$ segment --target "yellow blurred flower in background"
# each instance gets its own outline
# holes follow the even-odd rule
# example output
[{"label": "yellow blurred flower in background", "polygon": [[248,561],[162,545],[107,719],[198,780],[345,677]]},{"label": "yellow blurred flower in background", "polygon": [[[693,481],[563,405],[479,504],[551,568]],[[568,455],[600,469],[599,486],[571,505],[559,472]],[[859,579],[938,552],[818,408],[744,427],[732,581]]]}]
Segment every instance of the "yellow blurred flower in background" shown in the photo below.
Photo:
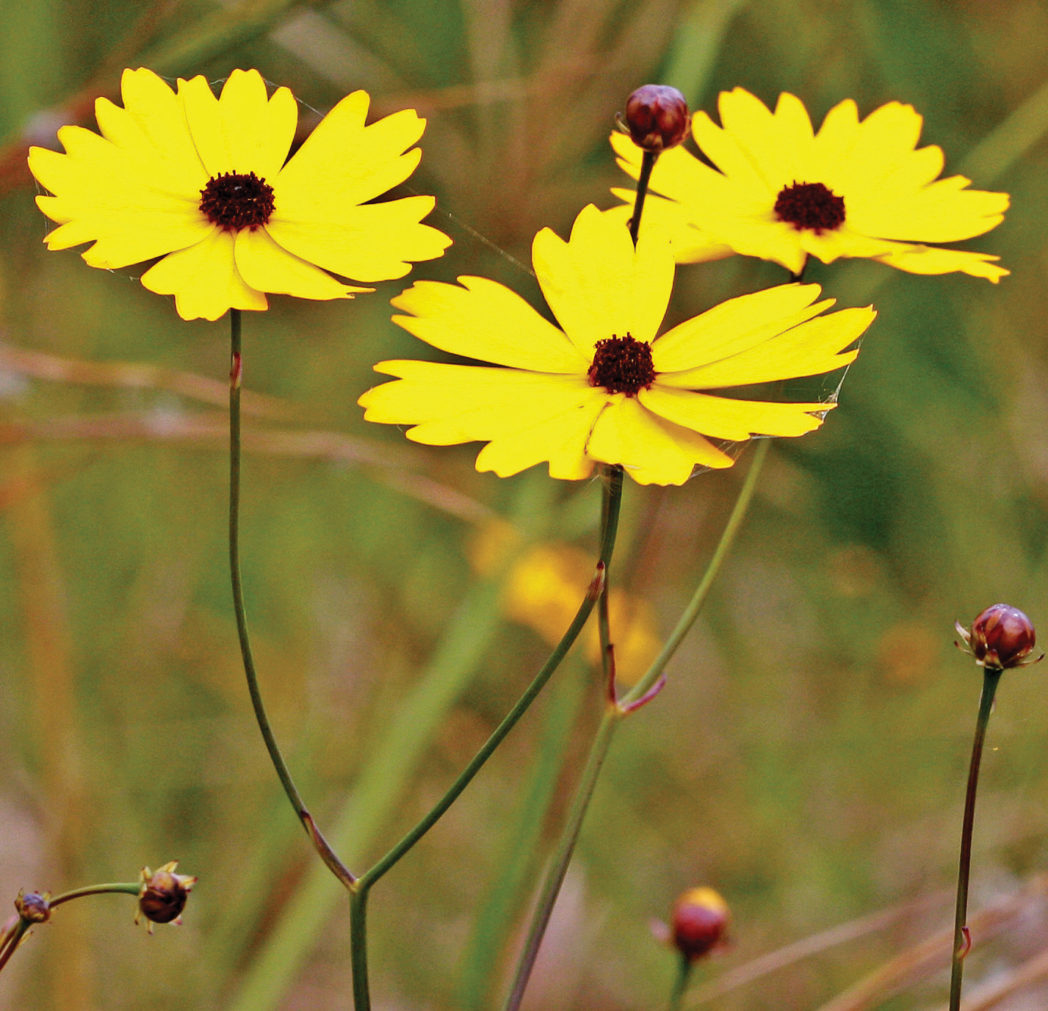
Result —
[{"label": "yellow blurred flower in background", "polygon": [[426,122],[407,109],[365,126],[370,96],[358,90],[337,104],[289,160],[297,124],[298,104],[287,87],[270,94],[258,71],[233,70],[217,98],[203,76],[178,81],[176,91],[149,69],[125,70],[121,83],[123,108],[101,97],[94,105],[100,134],[78,126],[65,126],[57,133],[66,153],[31,147],[28,167],[50,194],[36,198],[41,210],[60,225],[44,239],[51,250],[93,243],[82,255],[90,266],[115,270],[160,257],[140,278],[147,290],[175,296],[177,312],[185,319],[217,319],[229,309],[265,310],[267,292],[312,299],[344,298],[369,289],[345,285],[332,274],[365,282],[402,277],[414,262],[440,256],[450,241],[443,233],[420,222],[434,207],[433,197],[415,196],[375,203],[374,199],[405,180],[419,163],[420,151],[415,147]]},{"label": "yellow blurred flower in background", "polygon": [[[860,121],[855,101],[844,100],[829,111],[817,133],[802,102],[792,94],[782,93],[773,112],[742,87],[719,94],[720,127],[703,111],[693,114],[692,129],[697,146],[712,167],[680,146],[662,153],[653,170],[644,215],[644,228],[658,228],[671,236],[678,262],[699,262],[738,253],[773,260],[798,275],[810,254],[827,264],[841,257],[867,257],[919,275],[959,271],[996,282],[1009,272],[995,263],[998,256],[926,245],[964,240],[986,233],[1002,221],[1010,200],[1007,194],[966,189],[971,181],[959,175],[939,179],[945,155],[938,146],[917,147],[923,119],[911,106],[890,101]],[[636,180],[643,155],[628,136],[616,133],[611,139],[621,167]],[[612,190],[624,205],[615,211],[622,221],[629,217],[635,195],[631,189]]]},{"label": "yellow blurred flower in background", "polygon": [[[564,542],[544,542],[529,546],[511,564],[503,587],[500,604],[507,619],[535,631],[551,648],[558,643],[576,614],[594,574],[594,559],[592,554]],[[617,682],[629,686],[638,681],[656,657],[662,645],[654,609],[648,601],[612,584],[608,601],[610,625],[613,633]],[[520,538],[516,530],[503,520],[481,527],[470,548],[470,562],[481,575],[491,574],[517,546]],[[595,622],[590,622],[581,639],[588,662],[597,667],[601,661],[599,633]]]},{"label": "yellow blurred flower in background", "polygon": [[849,349],[876,315],[869,306],[820,315],[834,300],[818,301],[818,285],[784,285],[732,299],[659,335],[674,279],[673,251],[664,238],[642,234],[635,248],[626,225],[589,206],[578,215],[567,242],[545,228],[533,240],[533,264],[539,284],[560,329],[504,285],[479,277],[460,277],[458,284],[420,281],[392,301],[404,314],[393,319],[422,340],[443,351],[492,363],[494,367],[399,360],[380,362],[374,369],[398,379],[371,389],[359,401],[371,421],[410,426],[407,437],[434,446],[486,440],[475,466],[505,477],[546,461],[552,478],[586,479],[597,462],[621,465],[638,483],[682,484],[696,467],[729,467],[735,461],[709,440],[741,441],[753,435],[797,436],[818,428],[833,403],[787,403],[746,400],[703,392],[829,372],[852,362],[858,350]]}]

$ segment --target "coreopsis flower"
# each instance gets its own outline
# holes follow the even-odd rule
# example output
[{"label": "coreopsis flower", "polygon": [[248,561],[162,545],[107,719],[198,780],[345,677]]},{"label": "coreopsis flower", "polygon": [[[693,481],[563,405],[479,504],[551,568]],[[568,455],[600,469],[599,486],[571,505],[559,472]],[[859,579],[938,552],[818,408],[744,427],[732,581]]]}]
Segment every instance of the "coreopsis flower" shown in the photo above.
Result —
[{"label": "coreopsis flower", "polygon": [[181,317],[217,319],[229,309],[266,310],[268,292],[313,299],[345,298],[369,289],[348,285],[339,278],[370,282],[404,276],[413,262],[439,257],[451,240],[420,221],[434,208],[433,197],[415,196],[379,202],[374,200],[407,178],[418,164],[424,121],[407,109],[365,126],[370,96],[360,90],[339,101],[289,160],[297,122],[297,101],[286,87],[269,93],[258,71],[234,70],[217,98],[203,76],[178,80],[176,91],[149,69],[125,70],[121,83],[123,108],[102,97],[94,105],[100,134],[78,126],[65,126],[57,133],[66,153],[35,147],[29,153],[29,169],[49,194],[36,198],[41,210],[60,225],[44,239],[51,250],[91,243],[82,256],[90,266],[114,270],[159,258],[140,278],[152,292],[174,296]]},{"label": "coreopsis flower", "polygon": [[823,314],[833,300],[818,301],[817,285],[784,285],[730,300],[659,335],[674,279],[673,250],[663,237],[643,233],[635,248],[626,225],[589,206],[578,215],[567,242],[545,228],[533,240],[533,263],[538,282],[559,328],[504,285],[479,277],[460,277],[457,284],[421,281],[393,300],[396,322],[422,340],[443,351],[492,363],[475,365],[400,360],[380,362],[375,371],[398,378],[367,391],[360,399],[367,420],[409,426],[408,438],[434,446],[485,440],[475,466],[505,477],[545,461],[553,478],[584,479],[598,462],[622,466],[639,483],[682,484],[696,467],[728,467],[735,461],[711,440],[741,441],[754,434],[796,436],[816,429],[833,403],[781,403],[739,399],[715,392],[730,387],[825,373],[852,362],[858,351],[851,347],[875,316],[870,306]]},{"label": "coreopsis flower", "polygon": [[[776,261],[798,276],[810,255],[828,263],[842,257],[867,257],[916,274],[941,274],[958,271],[995,282],[1008,273],[992,255],[932,245],[968,239],[986,233],[1000,223],[1010,200],[1007,194],[967,189],[971,181],[961,176],[940,177],[945,155],[938,146],[917,147],[923,119],[912,106],[890,101],[860,121],[855,101],[845,100],[831,109],[816,133],[802,101],[790,93],[782,93],[773,112],[743,88],[719,94],[720,126],[702,111],[692,114],[692,133],[706,163],[681,146],[662,154],[652,172],[644,228],[662,228],[672,237],[678,262],[699,262],[738,253]],[[615,133],[611,138],[620,166],[636,179],[642,155],[628,137]],[[615,212],[628,218],[634,198],[632,190],[612,190],[625,204]]]}]

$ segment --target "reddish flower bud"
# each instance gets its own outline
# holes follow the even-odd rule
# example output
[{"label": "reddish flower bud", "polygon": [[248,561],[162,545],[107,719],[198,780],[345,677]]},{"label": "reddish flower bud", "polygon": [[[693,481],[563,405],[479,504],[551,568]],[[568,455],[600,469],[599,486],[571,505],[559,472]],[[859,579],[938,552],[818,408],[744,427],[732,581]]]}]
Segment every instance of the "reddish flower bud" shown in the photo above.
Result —
[{"label": "reddish flower bud", "polygon": [[185,906],[189,892],[198,879],[196,877],[176,874],[177,860],[166,864],[154,872],[147,867],[142,869],[141,876],[142,883],[139,895],[139,913],[136,917],[136,923],[141,915],[150,921],[149,930],[152,931],[152,923],[181,922],[180,916]]},{"label": "reddish flower bud", "polygon": [[1030,659],[1036,641],[1034,626],[1026,615],[1016,608],[998,603],[984,610],[974,620],[969,630],[957,623],[955,627],[964,642],[963,648],[973,656],[980,666],[1003,669],[1030,664],[1042,659],[1043,655]]},{"label": "reddish flower bud", "polygon": [[724,899],[713,889],[706,887],[698,887],[687,890],[679,896],[674,905],[672,915],[672,941],[679,951],[690,960],[699,959],[724,942],[727,929],[730,922],[730,912]]},{"label": "reddish flower bud", "polygon": [[49,893],[24,893],[20,891],[14,903],[16,910],[23,921],[38,923],[47,921],[51,914]]},{"label": "reddish flower bud", "polygon": [[669,86],[649,84],[636,89],[629,97],[626,104],[625,121],[633,141],[639,148],[657,153],[677,145],[682,142],[689,130],[691,117],[684,97],[680,91]]}]

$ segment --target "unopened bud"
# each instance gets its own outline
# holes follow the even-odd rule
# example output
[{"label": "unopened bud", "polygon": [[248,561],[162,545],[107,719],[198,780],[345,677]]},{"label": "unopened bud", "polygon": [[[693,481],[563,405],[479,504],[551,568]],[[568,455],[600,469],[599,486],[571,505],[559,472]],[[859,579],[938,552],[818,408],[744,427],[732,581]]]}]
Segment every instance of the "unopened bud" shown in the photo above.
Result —
[{"label": "unopened bud", "polygon": [[686,891],[679,896],[673,907],[671,928],[673,945],[689,960],[699,959],[724,942],[730,919],[730,911],[725,901],[717,891],[707,887],[696,887]]},{"label": "unopened bud", "polygon": [[147,867],[142,869],[141,876],[142,883],[138,900],[139,913],[136,917],[136,923],[141,915],[150,921],[149,929],[152,930],[152,923],[180,922],[180,916],[185,906],[190,890],[197,881],[196,877],[176,874],[177,861],[171,861],[154,872]]},{"label": "unopened bud", "polygon": [[955,627],[964,642],[963,648],[973,656],[979,665],[990,668],[1003,669],[1036,663],[1043,655],[1030,659],[1036,640],[1034,626],[1027,616],[1017,608],[998,603],[984,610],[973,621],[970,630],[957,623]]},{"label": "unopened bud", "polygon": [[691,118],[684,95],[675,88],[663,85],[648,84],[636,89],[629,97],[626,104],[625,121],[634,143],[644,150],[657,153],[680,144],[688,133]]},{"label": "unopened bud", "polygon": [[35,923],[45,922],[49,919],[51,914],[49,893],[37,893],[33,892],[27,893],[19,892],[14,904],[17,912],[23,921]]}]

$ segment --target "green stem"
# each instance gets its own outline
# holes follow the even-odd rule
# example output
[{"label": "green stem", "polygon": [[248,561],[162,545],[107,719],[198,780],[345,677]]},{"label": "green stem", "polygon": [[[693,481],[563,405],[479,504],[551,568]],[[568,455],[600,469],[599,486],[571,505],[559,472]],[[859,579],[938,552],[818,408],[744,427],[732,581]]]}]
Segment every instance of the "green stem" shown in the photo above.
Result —
[{"label": "green stem", "polygon": [[572,801],[568,816],[540,894],[510,993],[504,1005],[505,1011],[515,1011],[519,1007],[578,837],[581,826],[618,722],[625,714],[617,705],[609,702],[590,748],[586,765]]},{"label": "green stem", "polygon": [[975,803],[981,759],[986,731],[1002,669],[994,667],[985,667],[983,684],[970,762],[962,826],[960,855],[958,877],[949,1007],[950,1011],[959,1011],[963,976],[963,962],[970,945],[970,938],[967,933],[966,922]]},{"label": "green stem", "polygon": [[229,557],[233,599],[241,654],[254,714],[272,763],[288,798],[323,862],[348,889],[353,889],[356,879],[337,857],[318,828],[300,796],[274,736],[262,699],[250,644],[244,603],[239,554],[239,525],[241,446],[240,402],[242,381],[241,324],[241,310],[231,309],[230,430]]},{"label": "green stem", "polygon": [[350,892],[350,935],[354,1007],[355,1011],[369,1011],[370,1003],[367,957],[367,926],[366,919],[369,888],[360,886]]},{"label": "green stem", "polygon": [[576,843],[599,774],[619,722],[653,697],[667,664],[698,616],[712,584],[733,544],[752,499],[758,476],[768,452],[770,440],[762,440],[758,444],[753,460],[734,507],[705,573],[675,629],[643,678],[620,700],[609,697],[608,704],[591,746],[584,773],[576,790],[564,829],[544,881],[509,997],[504,1005],[505,1011],[514,1011],[519,1007],[547,925]]},{"label": "green stem", "polygon": [[[595,576],[585,597],[568,629],[543,666],[518,701],[433,808],[378,861],[354,882],[353,908],[358,910],[360,922],[354,933],[352,957],[355,994],[358,990],[366,996],[366,925],[363,915],[367,892],[383,876],[429,831],[460,795],[530,706],[564,658],[588,619],[604,585],[605,575],[611,559],[617,532],[621,503],[623,472],[620,467],[605,467],[602,472],[604,476],[600,544]],[[356,1011],[365,1011],[370,1005],[357,1002]]]},{"label": "green stem", "polygon": [[645,198],[651,175],[658,153],[654,151],[644,150],[641,167],[638,178],[633,212],[630,222],[630,233],[635,246],[638,238],[640,222]]},{"label": "green stem", "polygon": [[680,952],[678,962],[678,968],[668,1006],[668,1011],[679,1011],[689,982],[693,961],[686,955]]},{"label": "green stem", "polygon": [[[110,893],[130,894],[136,896],[140,894],[142,887],[142,881],[134,882],[106,883],[88,886],[63,893],[47,901],[47,909],[52,910],[57,906],[75,899],[92,895]],[[14,917],[5,924],[0,939],[0,971],[4,968],[25,935],[35,923],[44,921],[28,919],[20,915]]]}]

